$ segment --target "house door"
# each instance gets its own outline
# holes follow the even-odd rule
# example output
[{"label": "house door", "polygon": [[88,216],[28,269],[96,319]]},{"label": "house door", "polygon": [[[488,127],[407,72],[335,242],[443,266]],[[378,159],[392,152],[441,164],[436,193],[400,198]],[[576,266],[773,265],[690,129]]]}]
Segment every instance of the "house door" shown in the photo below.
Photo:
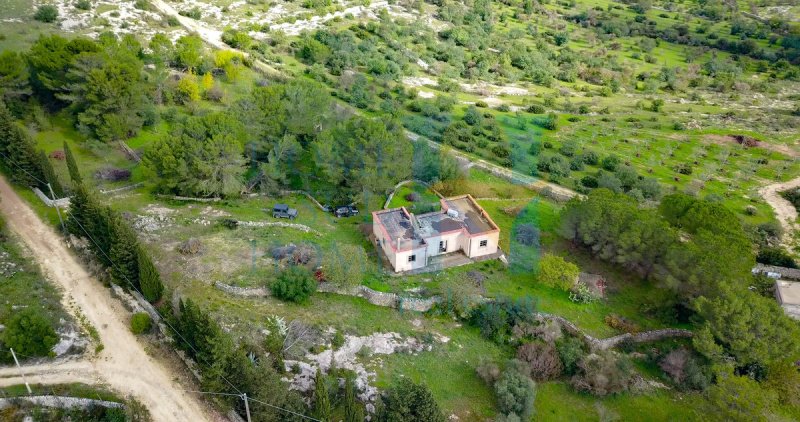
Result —
[{"label": "house door", "polygon": [[447,241],[445,240],[439,242],[439,252],[441,252],[442,253],[447,251]]}]

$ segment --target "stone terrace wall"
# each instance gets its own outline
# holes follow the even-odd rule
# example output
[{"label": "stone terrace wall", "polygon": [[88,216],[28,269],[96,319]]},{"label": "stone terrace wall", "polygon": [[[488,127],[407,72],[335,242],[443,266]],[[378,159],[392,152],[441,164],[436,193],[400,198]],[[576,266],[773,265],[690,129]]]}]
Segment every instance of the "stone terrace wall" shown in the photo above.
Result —
[{"label": "stone terrace wall", "polygon": [[100,406],[108,408],[121,408],[125,406],[120,403],[108,401],[82,398],[59,396],[22,396],[11,398],[0,398],[0,410],[9,407],[17,403],[24,402],[39,406],[65,409],[74,408],[81,408],[85,409],[94,406]]}]

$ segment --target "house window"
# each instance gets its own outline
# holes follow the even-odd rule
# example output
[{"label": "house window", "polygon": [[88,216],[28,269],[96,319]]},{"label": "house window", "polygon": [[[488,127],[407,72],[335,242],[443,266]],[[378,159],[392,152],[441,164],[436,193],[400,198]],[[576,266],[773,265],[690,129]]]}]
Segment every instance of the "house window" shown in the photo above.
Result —
[{"label": "house window", "polygon": [[488,243],[488,240],[481,240],[479,244],[480,248],[487,247]]},{"label": "house window", "polygon": [[447,245],[446,241],[440,241],[439,244],[439,251],[442,252],[446,252],[447,250]]},{"label": "house window", "polygon": [[413,255],[408,256],[408,262],[415,262],[416,260],[416,255],[411,254]]}]

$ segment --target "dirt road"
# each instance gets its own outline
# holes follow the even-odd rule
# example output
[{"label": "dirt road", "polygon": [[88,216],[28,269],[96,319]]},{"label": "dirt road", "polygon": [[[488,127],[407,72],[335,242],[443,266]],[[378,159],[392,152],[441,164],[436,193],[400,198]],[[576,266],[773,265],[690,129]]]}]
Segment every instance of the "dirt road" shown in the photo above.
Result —
[{"label": "dirt road", "polygon": [[794,231],[798,229],[797,220],[798,216],[798,212],[792,203],[781,196],[780,192],[800,187],[800,177],[799,177],[786,182],[768,185],[759,189],[759,193],[773,209],[776,217],[784,230],[784,235],[782,239],[783,244],[789,246],[794,238]]},{"label": "dirt road", "polygon": [[[176,376],[160,362],[149,356],[144,347],[128,329],[128,314],[118,301],[112,299],[107,289],[97,280],[89,274],[69,251],[58,235],[35,214],[32,210],[12,189],[4,177],[0,176],[0,210],[11,231],[17,234],[30,250],[44,272],[52,281],[63,289],[63,301],[66,308],[77,307],[90,324],[96,328],[104,348],[98,355],[90,360],[64,362],[26,367],[29,382],[47,384],[70,382],[105,383],[118,392],[136,397],[149,409],[154,421],[211,421],[210,410],[195,397],[183,391],[181,386],[174,380]],[[19,372],[12,368],[0,369],[0,385],[20,384]]]}]

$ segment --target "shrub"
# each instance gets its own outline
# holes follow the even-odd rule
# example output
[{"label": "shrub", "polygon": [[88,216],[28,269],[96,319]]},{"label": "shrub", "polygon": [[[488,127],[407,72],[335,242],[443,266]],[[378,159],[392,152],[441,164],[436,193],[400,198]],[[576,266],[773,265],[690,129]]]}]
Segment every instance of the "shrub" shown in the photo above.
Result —
[{"label": "shrub", "polygon": [[518,360],[510,360],[506,367],[495,384],[495,393],[499,409],[505,415],[516,415],[524,420],[528,420],[534,411],[535,389],[535,383],[526,374],[530,371],[525,364]]},{"label": "shrub", "polygon": [[528,153],[532,155],[538,155],[540,152],[542,148],[542,144],[540,141],[534,140],[531,144],[528,150]]},{"label": "shrub", "polygon": [[662,358],[659,362],[659,366],[677,385],[683,389],[704,390],[709,384],[709,377],[701,368],[696,359],[688,349],[684,348],[679,348],[671,351]]},{"label": "shrub", "polygon": [[609,155],[602,160],[601,164],[602,168],[611,172],[616,171],[621,162],[620,158],[615,155]]},{"label": "shrub", "polygon": [[564,372],[569,375],[574,375],[579,369],[578,365],[585,355],[583,342],[579,339],[571,336],[567,336],[555,341],[555,346],[563,367]]},{"label": "shrub", "polygon": [[128,180],[131,176],[131,171],[126,169],[116,168],[110,167],[106,167],[95,172],[94,177],[99,180],[116,182],[117,181],[123,181]]},{"label": "shrub", "polygon": [[333,350],[337,350],[343,346],[345,342],[345,338],[341,331],[337,330],[334,334],[331,343]]},{"label": "shrub", "polygon": [[517,359],[527,364],[529,371],[528,375],[536,381],[544,381],[558,378],[562,373],[564,368],[557,351],[553,345],[548,343],[535,342],[524,344],[517,349]]},{"label": "shrub", "polygon": [[90,10],[92,6],[90,0],[78,0],[75,4],[75,8],[86,11],[86,10]]},{"label": "shrub", "polygon": [[224,97],[224,91],[220,86],[214,85],[204,93],[205,98],[210,101],[217,102],[221,102]]},{"label": "shrub", "polygon": [[151,318],[149,314],[145,312],[139,312],[134,314],[131,319],[131,330],[134,334],[138,335],[143,334],[149,332],[152,326]]},{"label": "shrub", "polygon": [[404,196],[404,198],[408,201],[411,202],[416,202],[420,200],[420,195],[416,192],[412,192]]},{"label": "shrub", "polygon": [[202,243],[199,239],[191,238],[177,246],[178,252],[185,255],[195,255],[201,252],[202,248]]},{"label": "shrub", "polygon": [[50,23],[55,22],[58,17],[58,9],[52,5],[46,4],[38,7],[33,17],[36,20],[41,22]]},{"label": "shrub", "polygon": [[591,290],[586,284],[582,282],[577,282],[570,290],[569,299],[573,302],[583,304],[591,303],[597,300],[598,298],[594,291]]},{"label": "shrub", "polygon": [[515,238],[517,242],[523,245],[527,246],[531,246],[538,245],[540,240],[540,233],[539,229],[532,224],[527,223],[518,224],[515,228]]},{"label": "shrub", "polygon": [[2,334],[3,343],[6,347],[14,349],[19,354],[31,356],[45,356],[49,354],[52,348],[58,341],[58,337],[50,322],[45,317],[40,310],[33,308],[26,308],[13,314],[6,323],[6,327]]},{"label": "shrub", "polygon": [[498,343],[504,343],[509,340],[512,327],[521,323],[532,323],[535,319],[536,303],[530,298],[523,298],[515,300],[507,298],[500,298],[491,302],[485,302],[476,307],[472,312],[469,319],[470,323],[480,329],[482,335]]},{"label": "shrub", "polygon": [[388,389],[383,397],[383,408],[377,419],[380,421],[407,421],[430,422],[444,422],[445,418],[429,389],[423,384],[417,384],[406,378],[403,378],[396,382]]},{"label": "shrub", "polygon": [[623,317],[616,314],[609,314],[605,316],[604,321],[610,327],[623,332],[633,334],[638,333],[640,329],[639,325]]},{"label": "shrub", "polygon": [[591,165],[597,165],[599,161],[599,157],[597,153],[593,151],[589,150],[584,152],[581,156],[581,157],[586,164]]},{"label": "shrub", "polygon": [[609,351],[605,351],[598,354],[588,354],[578,364],[578,374],[573,377],[569,383],[578,391],[589,393],[598,396],[603,396],[627,391],[633,384],[635,371],[629,359],[623,355],[618,355]]},{"label": "shrub", "polygon": [[529,113],[536,114],[544,114],[546,110],[544,106],[537,104],[532,104],[528,106],[527,110]]},{"label": "shrub", "polygon": [[537,280],[541,283],[549,287],[564,290],[569,290],[574,284],[579,275],[580,271],[576,265],[566,261],[560,256],[549,254],[545,254],[540,258]]},{"label": "shrub", "polygon": [[581,180],[581,185],[587,188],[593,189],[598,187],[599,183],[596,177],[591,175],[585,175]]},{"label": "shrub", "polygon": [[766,247],[759,250],[756,259],[757,262],[767,265],[771,265],[792,268],[797,268],[797,264],[792,256],[787,253],[786,251],[779,247]]},{"label": "shrub", "polygon": [[282,272],[277,279],[272,283],[271,288],[272,294],[276,297],[280,299],[297,303],[302,303],[306,302],[316,289],[316,283],[310,271],[304,267],[300,266],[291,266]]},{"label": "shrub", "polygon": [[496,363],[492,362],[482,362],[476,367],[476,371],[479,377],[485,382],[489,385],[494,385],[499,378],[501,373],[500,369]]}]

